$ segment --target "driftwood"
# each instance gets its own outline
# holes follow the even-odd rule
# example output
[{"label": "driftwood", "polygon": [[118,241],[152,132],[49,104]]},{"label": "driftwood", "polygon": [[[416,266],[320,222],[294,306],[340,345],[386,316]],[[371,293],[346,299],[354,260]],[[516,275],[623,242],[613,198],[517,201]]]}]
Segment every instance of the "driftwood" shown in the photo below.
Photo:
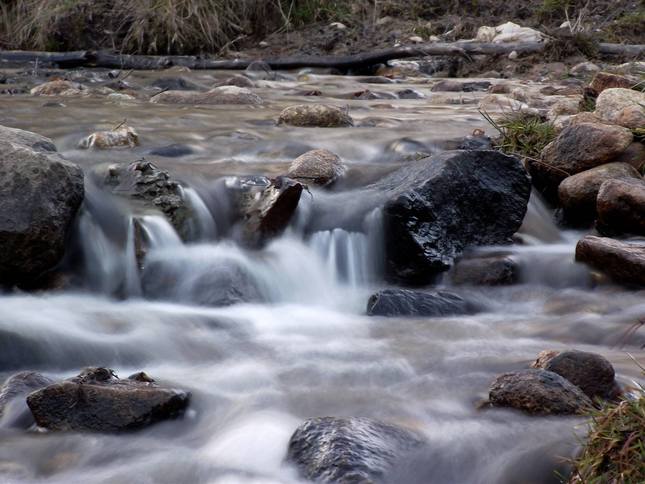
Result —
[{"label": "driftwood", "polygon": [[[83,51],[60,53],[17,51],[0,51],[0,62],[19,64],[38,62],[43,65],[56,65],[60,67],[97,67],[142,70],[153,70],[167,68],[173,66],[184,66],[193,69],[243,70],[256,60],[260,60],[273,69],[293,69],[309,67],[334,68],[342,70],[361,69],[386,62],[390,60],[431,56],[457,56],[468,57],[472,55],[503,55],[515,51],[519,54],[539,53],[545,49],[545,43],[510,43],[506,44],[467,42],[418,44],[413,46],[405,46],[345,56],[294,56],[275,59],[244,59],[226,60],[187,56],[166,56],[126,55],[103,51]],[[600,55],[618,55],[635,58],[642,58],[645,54],[645,45],[601,44],[597,47]]]}]

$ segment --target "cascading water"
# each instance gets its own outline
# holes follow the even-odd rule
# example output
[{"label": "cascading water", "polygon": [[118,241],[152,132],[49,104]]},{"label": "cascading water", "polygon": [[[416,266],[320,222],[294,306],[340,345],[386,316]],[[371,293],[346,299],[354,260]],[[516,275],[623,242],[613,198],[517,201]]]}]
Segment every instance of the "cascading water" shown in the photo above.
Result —
[{"label": "cascading water", "polygon": [[[503,484],[560,482],[554,473],[577,446],[576,434],[585,431],[579,418],[533,417],[502,409],[477,409],[496,374],[525,367],[541,350],[571,347],[601,353],[614,364],[620,383],[628,384],[640,374],[625,351],[635,354],[645,342],[643,332],[624,335],[645,312],[642,294],[610,288],[591,291],[579,281],[573,259],[573,241],[553,224],[551,212],[533,196],[522,228],[523,244],[478,250],[502,252],[520,260],[524,283],[506,287],[468,287],[467,294],[487,303],[480,314],[437,318],[369,318],[364,309],[372,288],[383,286],[384,238],[381,213],[374,200],[358,200],[351,187],[374,181],[373,160],[386,168],[387,148],[407,139],[434,148],[431,137],[455,137],[482,127],[476,104],[434,105],[437,96],[426,83],[370,85],[370,89],[393,93],[409,86],[427,96],[423,100],[349,101],[357,122],[349,137],[344,130],[275,126],[275,119],[297,91],[312,88],[292,75],[287,96],[276,82],[255,88],[268,102],[261,107],[202,106],[198,109],[169,105],[105,102],[91,97],[65,98],[65,107],[42,108],[42,98],[14,96],[16,125],[54,137],[63,154],[87,166],[133,155],[128,151],[77,151],[77,134],[90,132],[105,119],[123,119],[145,129],[144,144],[191,143],[196,153],[185,159],[153,159],[191,182],[182,189],[194,217],[187,243],[159,213],[144,213],[94,187],[87,187],[84,207],[76,226],[69,264],[78,274],[78,285],[60,292],[0,295],[0,378],[22,370],[38,370],[53,378],[68,378],[87,365],[107,365],[123,376],[142,369],[162,383],[192,392],[190,410],[185,417],[126,434],[27,432],[14,426],[10,415],[0,415],[0,482],[12,484],[125,483],[176,484],[303,484],[293,467],[284,461],[290,435],[305,418],[330,415],[371,417],[413,428],[428,438],[429,451],[413,456],[390,482],[405,484]],[[229,190],[247,174],[280,175],[303,146],[294,139],[307,139],[306,147],[329,147],[350,164],[346,197],[332,197],[323,189],[302,193],[297,216],[287,231],[260,250],[247,250],[230,241],[232,213]],[[343,95],[366,87],[353,78],[310,75],[324,94]],[[200,71],[181,74],[210,86],[213,74]],[[158,73],[132,73],[127,82],[147,82]],[[75,119],[75,133],[65,124],[51,120]],[[385,130],[374,123],[391,118]],[[418,149],[407,143],[403,155]]]}]

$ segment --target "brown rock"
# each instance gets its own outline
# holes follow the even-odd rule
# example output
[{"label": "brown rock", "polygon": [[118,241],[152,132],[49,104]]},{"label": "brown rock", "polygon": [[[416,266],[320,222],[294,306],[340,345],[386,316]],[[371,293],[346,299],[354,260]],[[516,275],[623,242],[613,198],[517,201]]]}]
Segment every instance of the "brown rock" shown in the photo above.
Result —
[{"label": "brown rock", "polygon": [[645,144],[638,141],[634,141],[629,145],[625,151],[611,161],[627,163],[632,166],[642,174],[645,169]]},{"label": "brown rock", "polygon": [[87,89],[79,83],[59,79],[47,82],[37,86],[31,89],[31,94],[37,96],[73,96],[81,94]]},{"label": "brown rock", "polygon": [[459,260],[452,269],[450,273],[450,278],[452,283],[458,285],[488,285],[488,286],[513,284],[517,282],[519,277],[519,269],[518,265],[512,258],[505,256],[493,256],[489,257],[466,258]]},{"label": "brown rock", "polygon": [[598,72],[588,86],[598,95],[606,89],[615,88],[621,88],[630,89],[638,82],[619,75],[606,72]]},{"label": "brown rock", "polygon": [[238,105],[255,105],[262,104],[262,99],[248,89],[230,85],[217,87],[205,92],[194,91],[172,90],[162,92],[150,98],[150,102],[154,103],[173,104],[194,104],[217,105],[233,104]]},{"label": "brown rock", "polygon": [[611,363],[605,358],[598,354],[574,350],[569,350],[558,354],[545,363],[544,369],[558,374],[577,386],[592,400],[597,398],[606,399],[611,397],[615,389],[615,372]]},{"label": "brown rock", "polygon": [[214,87],[227,86],[236,86],[242,88],[254,88],[255,84],[252,80],[245,76],[241,75],[234,75],[222,81],[217,83]]},{"label": "brown rock", "polygon": [[583,224],[593,221],[596,215],[596,199],[601,186],[606,180],[625,178],[635,178],[640,179],[640,174],[631,165],[624,163],[608,163],[576,174],[563,180],[558,189],[559,199],[569,221]]},{"label": "brown rock", "polygon": [[503,374],[497,377],[490,387],[489,400],[493,406],[514,408],[530,414],[544,415],[549,414],[580,414],[592,407],[592,402],[580,389],[561,376],[553,372],[540,369],[528,369]]},{"label": "brown rock", "polygon": [[307,183],[311,183],[324,186],[332,183],[342,176],[346,170],[346,166],[336,154],[324,149],[315,149],[307,152],[298,157],[291,163],[287,175],[291,178]]},{"label": "brown rock", "polygon": [[631,144],[633,137],[631,131],[625,128],[603,124],[579,123],[564,128],[554,141],[548,144],[542,151],[540,163],[534,162],[529,162],[530,171],[533,176],[549,189],[557,187],[561,181],[567,177],[595,167],[604,164],[622,153]]},{"label": "brown rock", "polygon": [[108,368],[88,368],[74,378],[50,385],[29,395],[26,401],[37,423],[41,427],[51,430],[97,431],[110,432],[135,430],[163,420],[176,418],[182,415],[189,403],[190,395],[186,392],[161,387],[153,383],[127,379],[122,381]]},{"label": "brown rock", "polygon": [[109,131],[102,131],[93,133],[84,139],[79,143],[79,147],[87,149],[91,148],[98,149],[123,148],[132,148],[139,145],[139,138],[137,132],[132,128],[128,126],[123,126],[117,129]]},{"label": "brown rock", "polygon": [[627,179],[618,179],[605,181],[600,187],[597,198],[597,205],[599,228],[615,233],[621,233],[645,235],[645,181],[640,178],[631,178]]},{"label": "brown rock", "polygon": [[645,243],[628,243],[605,237],[586,236],[578,242],[576,249],[576,260],[587,264],[605,273],[617,282],[622,283],[640,285],[645,285]]},{"label": "brown rock", "polygon": [[632,129],[645,127],[645,93],[631,89],[615,88],[610,88],[601,92],[596,101],[596,107],[595,114],[605,121],[621,126]]},{"label": "brown rock", "polygon": [[304,104],[286,107],[280,114],[278,120],[278,125],[288,125],[304,127],[346,127],[353,126],[353,121],[349,114],[336,106],[312,103],[313,104]]}]

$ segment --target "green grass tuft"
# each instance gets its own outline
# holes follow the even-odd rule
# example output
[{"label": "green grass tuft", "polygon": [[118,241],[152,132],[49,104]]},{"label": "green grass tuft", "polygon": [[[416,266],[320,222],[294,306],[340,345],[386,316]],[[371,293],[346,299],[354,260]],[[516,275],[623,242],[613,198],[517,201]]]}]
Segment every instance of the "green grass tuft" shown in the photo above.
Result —
[{"label": "green grass tuft", "polygon": [[506,153],[526,158],[539,159],[541,153],[544,147],[556,137],[556,133],[555,128],[552,123],[546,121],[539,116],[520,112],[507,115],[499,120],[494,120],[486,113],[482,113],[486,120],[499,132],[500,136],[495,142],[497,148]]}]

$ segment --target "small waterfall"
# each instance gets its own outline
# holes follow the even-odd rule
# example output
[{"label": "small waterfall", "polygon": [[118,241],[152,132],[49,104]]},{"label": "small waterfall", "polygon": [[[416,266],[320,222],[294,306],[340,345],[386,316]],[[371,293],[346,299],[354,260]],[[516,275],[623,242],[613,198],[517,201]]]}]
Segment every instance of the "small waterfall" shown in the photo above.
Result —
[{"label": "small waterfall", "polygon": [[137,219],[145,236],[148,247],[152,250],[178,246],[182,245],[182,241],[172,226],[165,217],[158,215],[148,215]]},{"label": "small waterfall", "polygon": [[524,235],[527,242],[533,245],[543,243],[551,243],[562,242],[563,238],[561,232],[554,222],[552,214],[539,194],[534,189],[530,196],[526,214],[518,233]]},{"label": "small waterfall", "polygon": [[125,251],[123,252],[124,268],[124,282],[125,296],[130,297],[140,297],[142,293],[141,288],[141,283],[139,275],[139,266],[137,258],[137,246],[135,221],[133,217],[130,217],[128,224],[127,235],[125,247]]},{"label": "small waterfall", "polygon": [[190,187],[182,187],[182,194],[192,210],[193,216],[189,221],[189,230],[191,240],[200,241],[213,240],[217,237],[218,233],[214,218],[206,204],[195,190]]}]

